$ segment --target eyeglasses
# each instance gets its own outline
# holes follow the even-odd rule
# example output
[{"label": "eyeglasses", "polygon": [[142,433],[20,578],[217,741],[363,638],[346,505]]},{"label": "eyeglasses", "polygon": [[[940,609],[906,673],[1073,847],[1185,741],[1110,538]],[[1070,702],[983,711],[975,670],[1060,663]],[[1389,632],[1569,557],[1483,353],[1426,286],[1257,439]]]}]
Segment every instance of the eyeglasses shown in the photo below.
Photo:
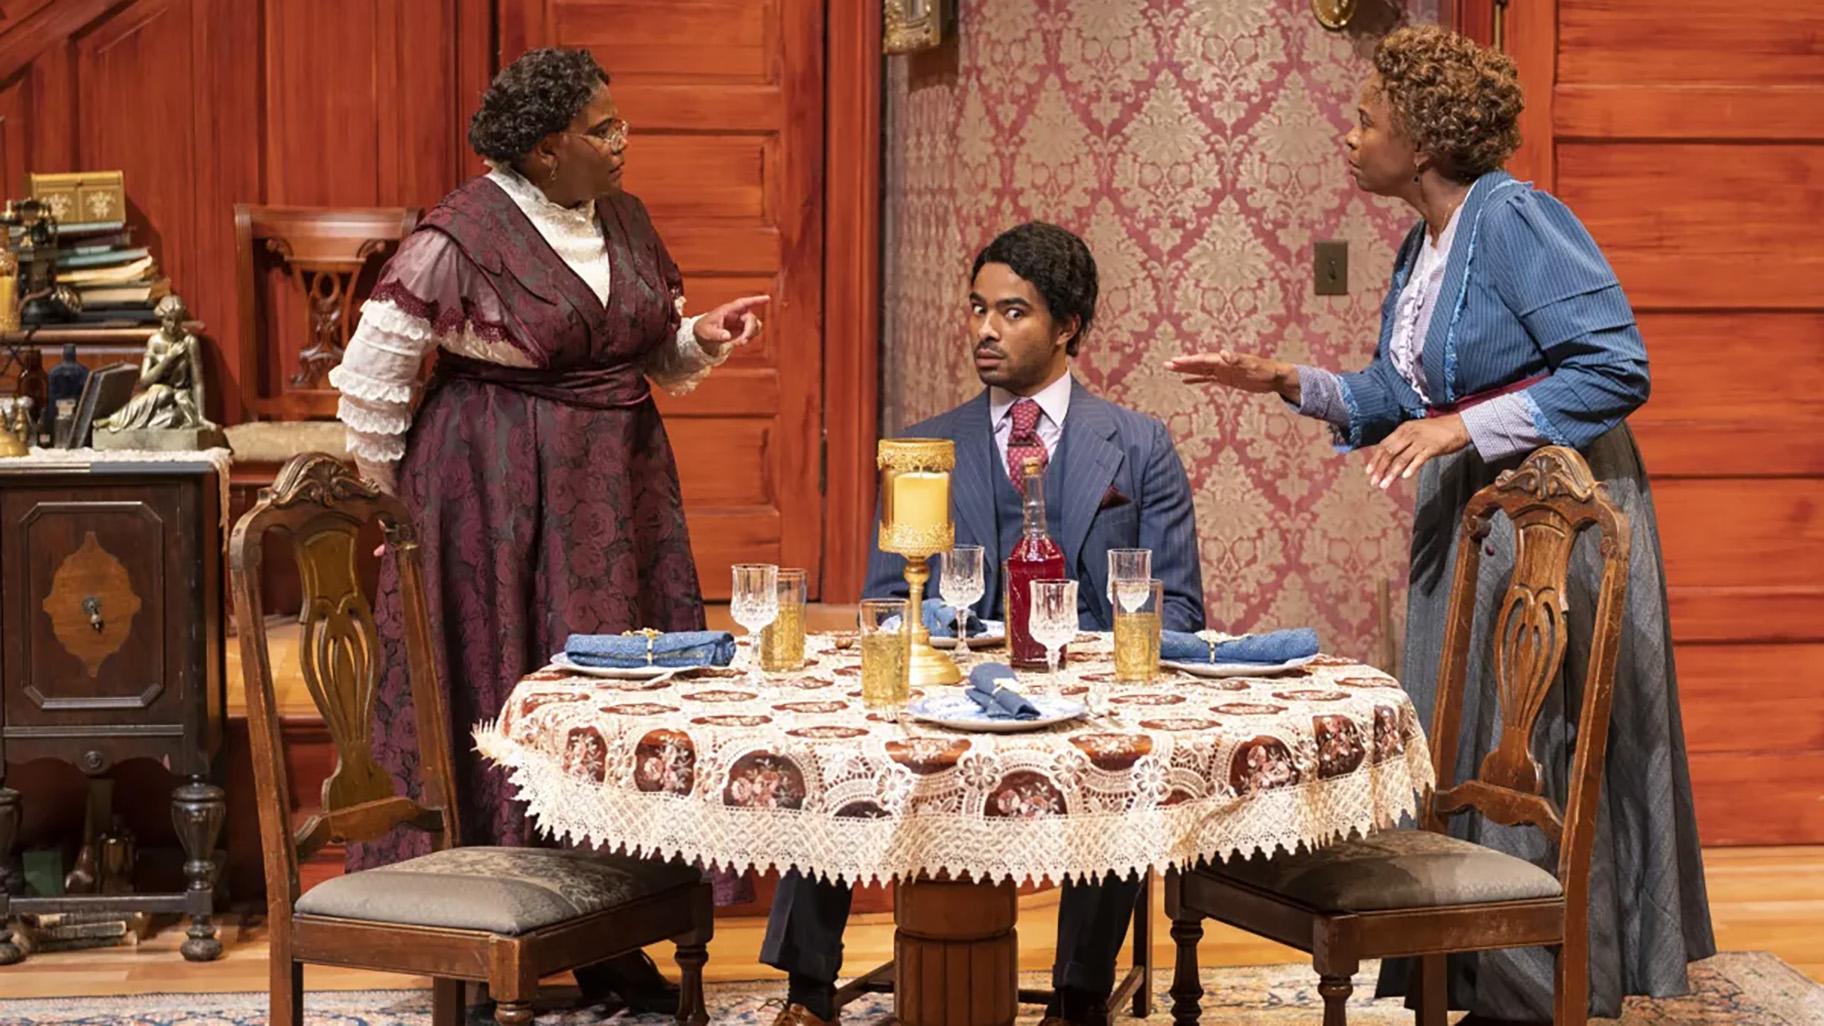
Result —
[{"label": "eyeglasses", "polygon": [[630,124],[624,120],[616,118],[610,121],[604,126],[585,132],[566,132],[565,134],[579,135],[595,143],[608,145],[612,149],[617,149],[625,145],[630,131]]}]

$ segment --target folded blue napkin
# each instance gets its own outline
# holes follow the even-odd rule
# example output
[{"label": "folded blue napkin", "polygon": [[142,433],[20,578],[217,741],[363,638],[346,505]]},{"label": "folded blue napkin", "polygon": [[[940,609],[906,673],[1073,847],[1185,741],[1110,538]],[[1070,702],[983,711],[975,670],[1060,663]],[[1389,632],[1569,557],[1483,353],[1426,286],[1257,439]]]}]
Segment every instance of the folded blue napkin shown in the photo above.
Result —
[{"label": "folded blue napkin", "polygon": [[1214,646],[1194,633],[1162,630],[1160,660],[1181,663],[1254,663],[1264,665],[1276,665],[1295,659],[1316,655],[1320,649],[1318,635],[1311,628],[1296,628],[1249,635],[1230,640],[1216,642]]},{"label": "folded blue napkin", "polygon": [[[955,634],[955,615],[951,608],[943,604],[941,599],[926,599],[923,604],[921,618],[926,629],[933,638],[952,638]],[[970,610],[966,610],[964,630],[967,636],[976,637],[985,633],[988,629],[985,621],[978,617]],[[882,622],[881,629],[891,632],[899,629],[899,616],[892,616]]]},{"label": "folded blue napkin", "polygon": [[1011,683],[1016,677],[1015,673],[1008,665],[997,663],[985,663],[974,668],[971,672],[966,693],[984,712],[989,719],[1003,719],[1030,720],[1038,718],[1041,714],[1038,708],[1012,688]]},{"label": "folded blue napkin", "polygon": [[[949,638],[955,635],[956,618],[954,609],[944,604],[940,597],[924,600],[922,614],[924,625],[933,637]],[[983,620],[971,610],[965,609],[964,630],[966,636],[977,636],[985,633],[987,629]]]},{"label": "folded blue napkin", "polygon": [[649,641],[645,635],[571,634],[565,642],[565,656],[578,665],[602,668],[629,668],[653,665],[665,667],[726,666],[733,660],[736,641],[731,633],[716,631],[663,632]]}]

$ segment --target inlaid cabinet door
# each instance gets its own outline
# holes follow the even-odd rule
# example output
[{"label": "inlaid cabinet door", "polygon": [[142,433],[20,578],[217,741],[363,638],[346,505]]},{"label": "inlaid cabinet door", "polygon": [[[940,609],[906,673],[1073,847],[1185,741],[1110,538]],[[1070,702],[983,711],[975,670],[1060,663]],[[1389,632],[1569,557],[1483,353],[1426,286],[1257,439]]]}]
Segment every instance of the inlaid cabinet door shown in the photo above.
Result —
[{"label": "inlaid cabinet door", "polygon": [[7,489],[0,498],[5,531],[0,539],[0,567],[4,574],[6,728],[14,734],[22,729],[131,724],[142,731],[180,722],[185,670],[185,630],[173,635],[172,627],[189,622],[184,606],[194,602],[195,530],[185,531],[182,488],[174,484],[81,489],[37,488]]}]

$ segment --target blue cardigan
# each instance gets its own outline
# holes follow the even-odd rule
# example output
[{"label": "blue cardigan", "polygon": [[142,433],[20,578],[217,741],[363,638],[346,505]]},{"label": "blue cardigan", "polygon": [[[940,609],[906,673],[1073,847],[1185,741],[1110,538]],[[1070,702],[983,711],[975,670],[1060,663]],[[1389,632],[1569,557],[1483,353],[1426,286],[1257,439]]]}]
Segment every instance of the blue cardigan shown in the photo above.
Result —
[{"label": "blue cardigan", "polygon": [[[1422,364],[1432,401],[1440,406],[1542,374],[1549,376],[1521,392],[1538,434],[1553,443],[1581,448],[1611,429],[1649,398],[1648,359],[1630,307],[1614,273],[1586,229],[1563,203],[1500,170],[1477,179],[1464,202],[1437,306],[1424,342]],[[1338,375],[1350,422],[1338,431],[1338,442],[1349,449],[1377,444],[1403,421],[1426,416],[1425,404],[1387,357],[1398,299],[1424,242],[1426,227],[1421,221],[1402,244],[1382,311],[1382,327],[1375,357],[1363,371]]]}]

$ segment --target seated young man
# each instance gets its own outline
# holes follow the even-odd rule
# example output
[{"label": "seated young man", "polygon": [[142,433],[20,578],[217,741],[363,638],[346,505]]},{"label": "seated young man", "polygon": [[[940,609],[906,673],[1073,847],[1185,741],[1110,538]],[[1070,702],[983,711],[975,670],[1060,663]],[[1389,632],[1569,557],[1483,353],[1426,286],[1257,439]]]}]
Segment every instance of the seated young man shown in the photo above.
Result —
[{"label": "seated young man", "polygon": [[[975,258],[969,302],[970,350],[985,390],[961,406],[907,429],[906,436],[953,439],[958,453],[952,482],[956,543],[983,545],[987,589],[976,614],[1001,617],[1000,564],[1020,535],[1023,522],[1021,466],[1031,456],[1043,463],[1049,533],[1064,551],[1067,575],[1081,582],[1079,620],[1083,629],[1110,630],[1113,616],[1107,598],[1107,552],[1114,548],[1148,547],[1166,595],[1161,620],[1166,629],[1192,631],[1205,627],[1192,492],[1181,461],[1163,423],[1098,397],[1070,374],[1070,364],[1094,318],[1098,287],[1095,262],[1083,240],[1054,224],[1026,223],[1001,234]],[[774,1026],[819,1026],[836,1020],[833,998],[852,892],[847,886],[817,882],[793,872],[781,878],[760,959],[789,973],[788,1003]],[[1140,888],[1137,877],[1062,887],[1053,985],[1059,995],[1043,1022],[1048,1026],[1100,1023],[1115,977],[1115,962]],[[904,595],[903,562],[874,550],[870,558],[868,596]]]}]

